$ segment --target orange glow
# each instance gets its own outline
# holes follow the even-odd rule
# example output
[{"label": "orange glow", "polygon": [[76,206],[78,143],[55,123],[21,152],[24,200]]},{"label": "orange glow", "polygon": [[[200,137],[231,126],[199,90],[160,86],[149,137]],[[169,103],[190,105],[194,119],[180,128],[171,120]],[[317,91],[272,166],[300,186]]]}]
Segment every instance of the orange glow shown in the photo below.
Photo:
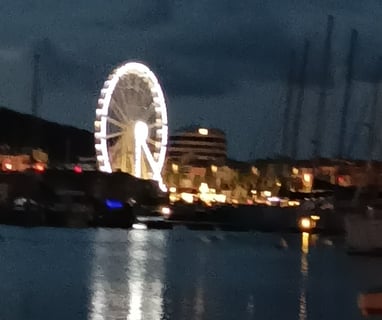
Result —
[{"label": "orange glow", "polygon": [[309,252],[309,238],[310,234],[306,232],[302,232],[302,236],[301,247],[302,252],[307,253]]},{"label": "orange glow", "polygon": [[312,223],[311,219],[306,217],[302,217],[299,221],[300,228],[307,231],[311,229],[312,227]]},{"label": "orange glow", "polygon": [[8,162],[5,162],[4,165],[5,170],[12,170],[13,168],[12,163]]},{"label": "orange glow", "polygon": [[45,169],[44,165],[41,163],[37,163],[34,165],[34,169],[39,172],[43,172]]},{"label": "orange glow", "polygon": [[310,183],[312,178],[311,175],[311,174],[306,173],[303,175],[303,179],[306,183]]},{"label": "orange glow", "polygon": [[341,176],[338,177],[338,182],[341,183],[345,182],[344,181],[344,178]]}]

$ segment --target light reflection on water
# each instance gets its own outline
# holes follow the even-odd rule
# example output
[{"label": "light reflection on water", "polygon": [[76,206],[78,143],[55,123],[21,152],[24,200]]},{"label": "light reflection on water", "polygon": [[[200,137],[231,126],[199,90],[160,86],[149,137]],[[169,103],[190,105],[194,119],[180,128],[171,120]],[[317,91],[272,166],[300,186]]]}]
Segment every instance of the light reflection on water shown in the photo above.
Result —
[{"label": "light reflection on water", "polygon": [[[91,279],[92,289],[90,320],[109,319],[125,319],[129,320],[154,319],[160,319],[163,314],[163,295],[164,271],[163,266],[166,241],[166,234],[157,232],[154,236],[146,231],[136,230],[132,230],[127,232],[127,240],[128,246],[119,248],[116,252],[112,253],[104,248],[95,245],[92,265],[93,267]],[[101,234],[96,234],[95,243],[96,244],[101,241],[104,236],[101,230]],[[112,259],[115,253],[119,259]]]},{"label": "light reflection on water", "polygon": [[306,232],[301,232],[301,265],[300,269],[301,273],[300,294],[299,301],[299,320],[303,320],[307,319],[307,302],[306,298],[307,290],[307,282],[309,265],[308,264],[309,242],[310,234]]},{"label": "light reflection on water", "polygon": [[[332,239],[333,245],[325,245],[331,242],[306,234],[290,235],[193,231],[185,230],[85,230],[29,229],[0,227],[0,234],[4,240],[0,244],[0,298],[0,319],[14,320],[69,319],[78,320],[149,319],[223,319],[362,319],[356,305],[356,299],[359,291],[382,283],[382,259],[346,256],[341,239]],[[279,248],[280,238],[286,239],[289,248]]]}]

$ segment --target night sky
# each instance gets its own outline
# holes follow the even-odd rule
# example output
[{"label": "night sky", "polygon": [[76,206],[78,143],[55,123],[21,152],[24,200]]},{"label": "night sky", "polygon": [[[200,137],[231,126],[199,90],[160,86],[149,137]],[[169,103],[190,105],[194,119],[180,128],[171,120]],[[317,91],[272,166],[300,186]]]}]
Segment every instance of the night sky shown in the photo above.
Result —
[{"label": "night sky", "polygon": [[367,157],[366,147],[367,131],[360,123],[368,122],[373,90],[372,80],[377,66],[377,57],[382,54],[382,1],[378,0],[272,0],[266,1],[244,0],[237,1],[227,0],[126,0],[2,0],[0,4],[0,104],[21,112],[30,112],[30,91],[32,75],[31,57],[34,51],[41,53],[41,72],[43,97],[40,114],[43,118],[92,130],[97,96],[104,80],[112,69],[126,60],[137,60],[146,63],[158,76],[167,98],[170,131],[192,124],[217,127],[227,131],[230,156],[242,160],[275,156],[280,152],[281,116],[285,103],[287,71],[291,49],[295,49],[300,63],[304,38],[311,40],[311,49],[308,62],[307,83],[299,145],[299,158],[311,157],[312,150],[312,130],[314,123],[313,113],[317,105],[319,76],[322,65],[323,46],[328,13],[335,18],[331,67],[332,81],[327,97],[327,120],[322,129],[327,139],[321,156],[336,155],[335,144],[339,129],[339,108],[342,104],[345,81],[346,61],[351,29],[356,28],[359,33],[355,64],[354,87],[349,116],[348,150],[351,157]]}]

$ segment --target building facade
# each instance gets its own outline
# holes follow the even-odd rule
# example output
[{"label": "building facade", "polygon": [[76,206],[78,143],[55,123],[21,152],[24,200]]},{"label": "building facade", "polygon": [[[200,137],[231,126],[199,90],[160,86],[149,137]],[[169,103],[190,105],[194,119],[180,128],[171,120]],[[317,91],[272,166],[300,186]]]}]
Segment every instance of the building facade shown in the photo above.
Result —
[{"label": "building facade", "polygon": [[169,136],[167,160],[184,165],[197,162],[201,164],[215,164],[220,165],[224,164],[227,157],[227,146],[225,133],[218,129],[196,128],[192,128]]}]

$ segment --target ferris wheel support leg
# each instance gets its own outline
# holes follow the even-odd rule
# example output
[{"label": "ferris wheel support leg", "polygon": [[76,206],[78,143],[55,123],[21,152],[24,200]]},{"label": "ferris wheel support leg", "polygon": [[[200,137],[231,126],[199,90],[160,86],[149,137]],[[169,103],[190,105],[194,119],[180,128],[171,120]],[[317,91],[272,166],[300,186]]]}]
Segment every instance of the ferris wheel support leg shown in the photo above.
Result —
[{"label": "ferris wheel support leg", "polygon": [[135,176],[139,178],[141,178],[141,161],[142,151],[142,147],[137,138],[135,141]]}]

